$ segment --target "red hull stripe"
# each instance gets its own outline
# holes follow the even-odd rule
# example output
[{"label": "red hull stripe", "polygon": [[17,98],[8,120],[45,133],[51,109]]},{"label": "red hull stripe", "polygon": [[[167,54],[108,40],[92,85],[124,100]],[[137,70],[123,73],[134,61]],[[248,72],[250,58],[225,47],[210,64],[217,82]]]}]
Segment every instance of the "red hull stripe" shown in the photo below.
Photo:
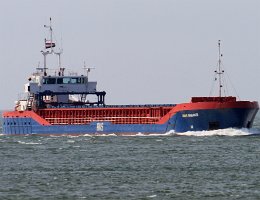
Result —
[{"label": "red hull stripe", "polygon": [[50,123],[35,113],[36,112],[30,111],[10,111],[12,112],[7,112],[3,113],[3,117],[8,118],[31,118],[35,120],[37,122],[42,125],[51,125]]}]

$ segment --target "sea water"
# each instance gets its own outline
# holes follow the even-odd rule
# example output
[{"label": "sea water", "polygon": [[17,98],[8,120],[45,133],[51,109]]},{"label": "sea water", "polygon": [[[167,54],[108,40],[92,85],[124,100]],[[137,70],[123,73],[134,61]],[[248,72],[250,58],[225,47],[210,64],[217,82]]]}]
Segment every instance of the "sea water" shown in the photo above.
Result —
[{"label": "sea water", "polygon": [[160,135],[145,136],[141,134],[134,136],[87,136],[89,135],[75,137],[69,136],[10,136],[0,135],[0,199],[114,199],[226,199],[260,199],[260,118],[258,114],[253,129],[230,129],[211,131],[180,133],[182,134],[171,133]]}]

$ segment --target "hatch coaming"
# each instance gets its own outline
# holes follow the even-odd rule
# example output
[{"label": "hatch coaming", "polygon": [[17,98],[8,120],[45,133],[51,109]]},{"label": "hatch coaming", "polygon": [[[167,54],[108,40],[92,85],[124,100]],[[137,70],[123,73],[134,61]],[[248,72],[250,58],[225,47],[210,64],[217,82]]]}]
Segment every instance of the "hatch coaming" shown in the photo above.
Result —
[{"label": "hatch coaming", "polygon": [[109,122],[113,124],[154,124],[158,123],[161,118],[169,113],[169,111],[176,105],[141,105],[133,107],[134,106],[116,106],[114,105],[110,107],[105,107],[97,108],[91,107],[87,108],[63,108],[41,109],[37,110],[37,114],[47,121],[53,125],[69,125],[89,124],[93,122]]}]

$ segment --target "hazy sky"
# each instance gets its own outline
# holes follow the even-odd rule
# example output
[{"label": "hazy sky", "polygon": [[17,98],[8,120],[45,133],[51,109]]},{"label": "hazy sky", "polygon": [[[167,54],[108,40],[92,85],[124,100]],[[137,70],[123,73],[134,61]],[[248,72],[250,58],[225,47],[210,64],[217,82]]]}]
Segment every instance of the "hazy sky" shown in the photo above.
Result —
[{"label": "hazy sky", "polygon": [[[23,91],[23,86],[29,76],[35,69],[39,62],[43,64],[42,56],[40,52],[43,47],[43,42],[48,32],[42,26],[49,23],[49,17],[52,17],[55,36],[58,41],[62,40],[62,44],[64,51],[62,59],[63,66],[70,70],[81,71],[85,60],[88,66],[96,68],[90,73],[90,80],[98,80],[98,89],[107,91],[106,104],[180,103],[190,101],[190,96],[208,96],[210,92],[218,57],[217,40],[222,40],[223,65],[232,83],[241,99],[250,100],[260,100],[260,0],[73,0],[22,0],[0,0],[0,55],[1,77],[0,88],[1,94],[0,109],[14,108],[14,102]],[[229,95],[236,95],[230,86]],[[50,68],[56,67],[56,63],[52,60]]]}]

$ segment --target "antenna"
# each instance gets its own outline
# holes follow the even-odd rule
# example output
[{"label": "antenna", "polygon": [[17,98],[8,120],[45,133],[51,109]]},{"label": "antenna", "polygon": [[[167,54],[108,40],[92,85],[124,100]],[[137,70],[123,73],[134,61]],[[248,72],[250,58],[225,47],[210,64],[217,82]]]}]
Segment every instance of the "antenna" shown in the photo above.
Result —
[{"label": "antenna", "polygon": [[96,69],[94,68],[87,67],[85,61],[84,62],[84,67],[83,68],[86,74],[86,75],[88,79],[88,75],[91,70],[92,69]]},{"label": "antenna", "polygon": [[59,48],[59,52],[55,52],[55,55],[59,56],[58,57],[58,63],[59,71],[59,75],[64,76],[64,72],[65,68],[62,68],[61,63],[61,54],[63,53],[62,42],[62,34],[61,36],[61,47]]}]

